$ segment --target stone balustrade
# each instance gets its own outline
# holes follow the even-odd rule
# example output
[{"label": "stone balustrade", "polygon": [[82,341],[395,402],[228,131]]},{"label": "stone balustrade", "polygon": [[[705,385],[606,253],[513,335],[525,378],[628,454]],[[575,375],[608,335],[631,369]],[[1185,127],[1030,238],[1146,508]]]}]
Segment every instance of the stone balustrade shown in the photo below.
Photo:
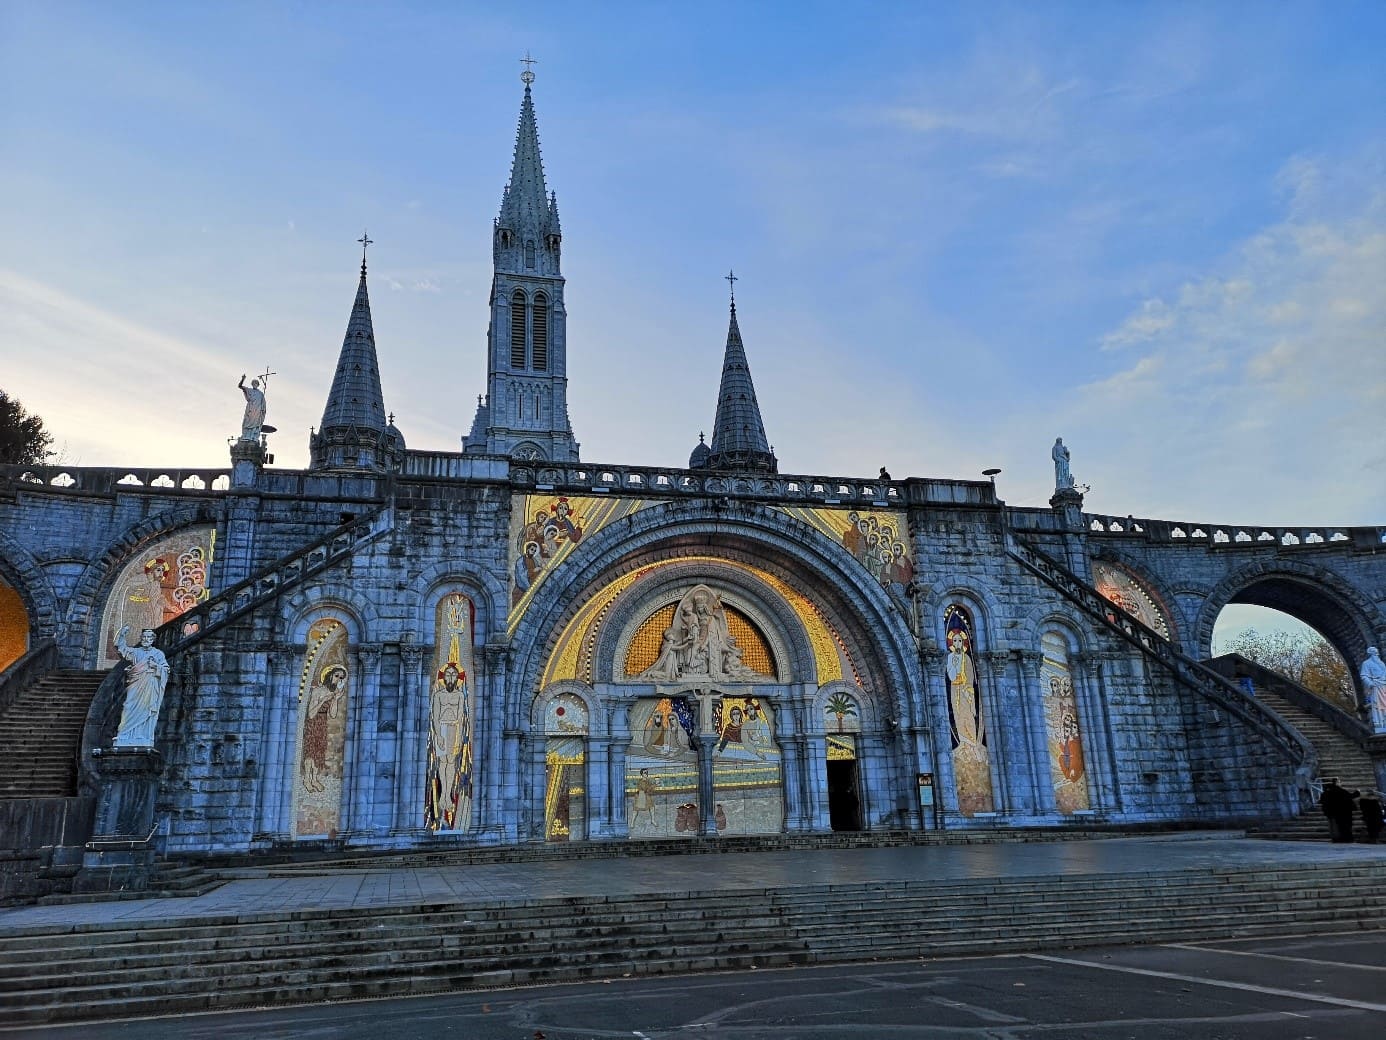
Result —
[{"label": "stone balustrade", "polygon": [[1085,513],[1088,532],[1094,536],[1113,536],[1139,539],[1151,542],[1197,544],[1203,547],[1238,548],[1373,548],[1386,544],[1386,527],[1266,527],[1254,525],[1205,524]]},{"label": "stone balustrade", "polygon": [[160,492],[218,493],[230,488],[230,470],[215,468],[128,468],[61,466],[26,466],[4,465],[0,467],[0,484],[36,485],[54,489],[106,494],[147,489]]}]

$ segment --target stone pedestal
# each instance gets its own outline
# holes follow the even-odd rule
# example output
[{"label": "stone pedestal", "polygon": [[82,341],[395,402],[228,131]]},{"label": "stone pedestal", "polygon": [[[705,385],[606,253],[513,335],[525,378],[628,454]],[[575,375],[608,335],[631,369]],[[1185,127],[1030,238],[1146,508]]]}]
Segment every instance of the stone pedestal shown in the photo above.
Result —
[{"label": "stone pedestal", "polygon": [[86,845],[81,868],[74,880],[74,892],[141,891],[147,888],[154,858],[153,839],[156,794],[163,765],[161,755],[152,748],[109,748],[94,750],[93,759],[98,775],[99,791],[93,837]]}]

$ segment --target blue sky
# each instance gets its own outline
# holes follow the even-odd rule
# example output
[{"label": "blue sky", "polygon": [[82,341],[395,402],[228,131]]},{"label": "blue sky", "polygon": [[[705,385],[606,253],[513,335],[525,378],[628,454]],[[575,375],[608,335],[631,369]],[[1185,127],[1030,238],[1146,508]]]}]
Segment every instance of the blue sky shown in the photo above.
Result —
[{"label": "blue sky", "polygon": [[767,428],[785,472],[972,477],[1000,465],[999,492],[1014,504],[1043,504],[1053,487],[1048,445],[1062,434],[1093,511],[1221,522],[1383,523],[1386,498],[1386,4],[1253,3],[839,4],[207,5],[0,3],[0,190],[9,204],[0,253],[0,385],[46,419],[75,465],[223,465],[242,410],[237,377],[271,365],[270,415],[279,465],[305,465],[307,430],[319,420],[354,292],[360,230],[370,228],[372,302],[387,405],[413,448],[456,450],[484,386],[490,227],[509,168],[525,50],[539,58],[534,91],[547,173],[564,218],[571,416],[586,459],[679,466],[712,419],[726,325],[726,270],[736,268],[739,316]]}]

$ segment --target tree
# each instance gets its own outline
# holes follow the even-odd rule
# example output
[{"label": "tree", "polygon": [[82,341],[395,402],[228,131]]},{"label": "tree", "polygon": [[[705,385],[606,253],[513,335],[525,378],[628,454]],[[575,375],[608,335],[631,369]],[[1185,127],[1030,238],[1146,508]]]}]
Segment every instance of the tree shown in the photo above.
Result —
[{"label": "tree", "polygon": [[0,464],[32,465],[42,463],[51,456],[52,437],[44,427],[43,421],[39,416],[29,414],[18,400],[9,396],[5,391],[0,390]]},{"label": "tree", "polygon": [[1281,630],[1264,633],[1249,627],[1218,647],[1219,653],[1236,653],[1261,666],[1282,675],[1326,700],[1352,713],[1356,710],[1355,692],[1348,665],[1334,647],[1315,632],[1294,632]]}]

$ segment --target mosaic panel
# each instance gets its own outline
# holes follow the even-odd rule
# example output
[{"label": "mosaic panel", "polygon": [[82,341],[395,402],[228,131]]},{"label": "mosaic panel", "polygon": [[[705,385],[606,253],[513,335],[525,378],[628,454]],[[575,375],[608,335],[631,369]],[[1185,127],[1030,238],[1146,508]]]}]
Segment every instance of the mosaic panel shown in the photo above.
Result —
[{"label": "mosaic panel", "polygon": [[27,610],[19,593],[7,584],[0,580],[0,672],[25,654],[28,649],[30,626]]},{"label": "mosaic panel", "polygon": [[586,703],[578,695],[564,693],[552,698],[545,707],[544,732],[550,735],[586,735],[589,731],[589,715]]},{"label": "mosaic panel", "polygon": [[613,521],[629,515],[649,504],[644,500],[604,496],[576,497],[545,495],[515,496],[513,501],[510,540],[511,606],[507,624],[509,634],[513,634],[536,590],[585,537],[589,537]]},{"label": "mosaic panel", "polygon": [[1092,564],[1094,586],[1102,596],[1132,615],[1166,639],[1171,638],[1171,630],[1166,612],[1153,595],[1136,577],[1123,568],[1104,560],[1095,560]]},{"label": "mosaic panel", "polygon": [[424,811],[425,825],[431,831],[465,830],[470,821],[472,801],[473,751],[473,700],[470,692],[475,681],[473,650],[474,628],[474,606],[467,597],[458,592],[443,597],[436,610],[433,680],[430,693],[429,738]]},{"label": "mosaic panel", "polygon": [[1090,808],[1085,771],[1081,732],[1067,644],[1059,633],[1048,632],[1041,637],[1042,662],[1041,671],[1042,695],[1052,784],[1059,810],[1065,814]]},{"label": "mosaic panel", "polygon": [[102,641],[96,655],[95,668],[107,669],[121,660],[115,645],[115,637],[124,626],[129,626],[131,633],[138,633],[147,628],[156,628],[178,616],[209,596],[208,582],[215,544],[215,528],[207,526],[183,530],[145,548],[121,570],[107,599],[101,626]]},{"label": "mosaic panel", "polygon": [[632,739],[626,754],[625,788],[629,834],[632,839],[667,838],[681,835],[696,836],[699,824],[698,783],[698,762],[691,735],[697,730],[697,707],[686,698],[640,699],[631,708]]},{"label": "mosaic panel", "polygon": [[782,511],[810,525],[846,548],[882,587],[903,592],[914,575],[915,569],[904,512],[891,510],[856,510],[783,506]]},{"label": "mosaic panel", "polygon": [[949,694],[948,701],[953,763],[960,811],[965,815],[994,811],[993,795],[985,715],[977,681],[974,652],[975,640],[971,617],[961,606],[949,605],[944,612],[945,634],[948,651],[946,661]]},{"label": "mosaic panel", "polygon": [[642,578],[665,566],[699,564],[733,567],[751,575],[775,591],[791,608],[802,624],[813,652],[816,674],[816,681],[820,684],[849,677],[860,685],[861,679],[845,642],[818,607],[809,598],[774,575],[742,563],[711,556],[680,556],[618,577],[592,597],[564,627],[546,666],[542,686],[566,679],[592,682],[591,652],[600,634],[601,626],[617,598]]},{"label": "mosaic panel", "polygon": [[585,838],[586,822],[585,775],[586,761],[584,740],[579,737],[548,738],[546,749],[545,838],[551,842],[563,842]]},{"label": "mosaic panel", "polygon": [[340,831],[346,725],[350,703],[351,675],[347,629],[341,621],[327,617],[311,625],[298,691],[297,766],[294,772],[294,835],[301,838],[334,838]]},{"label": "mosaic panel", "polygon": [[775,738],[773,713],[769,706],[756,697],[722,697],[713,706],[713,728],[720,735],[713,753],[713,780],[716,804],[715,814],[718,832],[730,834],[774,834],[782,831],[784,822],[782,757]]},{"label": "mosaic panel", "polygon": [[861,733],[861,716],[860,703],[856,697],[840,690],[829,696],[824,703],[824,732],[830,734]]}]

